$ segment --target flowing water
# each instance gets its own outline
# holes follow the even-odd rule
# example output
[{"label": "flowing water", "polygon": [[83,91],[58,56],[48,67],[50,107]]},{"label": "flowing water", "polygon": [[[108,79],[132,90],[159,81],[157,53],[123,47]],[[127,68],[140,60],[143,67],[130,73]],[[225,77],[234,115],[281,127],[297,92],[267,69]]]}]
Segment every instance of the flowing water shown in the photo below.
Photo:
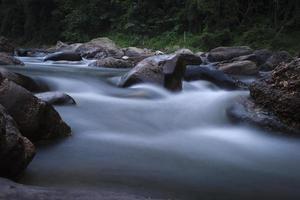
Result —
[{"label": "flowing water", "polygon": [[300,199],[300,140],[293,138],[284,137],[258,130],[253,127],[231,125],[226,117],[225,110],[236,97],[250,95],[244,91],[224,91],[207,82],[199,81],[184,84],[184,90],[180,93],[171,93],[157,86],[144,84],[125,89],[117,88],[115,84],[119,78],[127,70],[98,69],[85,67],[86,63],[51,63],[41,64],[39,59],[21,58],[27,63],[26,67],[15,67],[10,69],[29,75],[39,81],[49,84],[51,90],[65,92],[75,99],[77,106],[64,106],[56,107],[64,120],[72,127],[73,136],[50,144],[41,145],[35,158],[28,168],[22,183],[31,185],[87,189],[112,188],[134,192],[140,192],[151,197],[161,197],[173,199]]}]

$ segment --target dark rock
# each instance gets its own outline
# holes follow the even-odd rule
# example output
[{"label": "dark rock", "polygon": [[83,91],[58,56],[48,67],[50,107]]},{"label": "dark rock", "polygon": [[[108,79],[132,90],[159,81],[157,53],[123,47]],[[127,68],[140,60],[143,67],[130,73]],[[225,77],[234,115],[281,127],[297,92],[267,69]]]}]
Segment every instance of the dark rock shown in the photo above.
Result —
[{"label": "dark rock", "polygon": [[25,64],[21,61],[6,53],[0,53],[0,65],[23,65]]},{"label": "dark rock", "polygon": [[256,126],[263,129],[270,131],[281,133],[287,133],[294,134],[298,132],[297,130],[281,122],[281,120],[271,112],[268,111],[268,110],[256,105],[255,104],[251,99],[245,98],[240,98],[231,106],[226,110],[227,115],[232,122],[235,123],[242,123]]},{"label": "dark rock", "polygon": [[43,93],[40,93],[35,95],[35,96],[43,101],[49,103],[47,104],[56,105],[72,105],[76,104],[75,100],[70,96],[65,93],[61,92],[47,92]]},{"label": "dark rock", "polygon": [[32,141],[55,138],[57,137],[70,135],[71,131],[70,127],[63,121],[59,115],[52,106],[42,101],[35,97],[28,91],[22,87],[12,82],[7,79],[1,79],[0,86],[0,103],[5,107],[7,111],[14,119],[18,125],[19,129],[23,135]]},{"label": "dark rock", "polygon": [[7,70],[3,68],[0,68],[0,74],[3,78],[7,78],[8,80],[12,81],[28,90],[32,92],[38,92],[42,91],[42,90],[38,84],[32,79],[31,78],[18,73],[14,73]]},{"label": "dark rock", "polygon": [[218,87],[232,90],[233,89],[238,89],[240,88],[239,83],[239,81],[238,81],[218,70],[214,69],[210,67],[202,66],[188,66],[185,73],[184,79],[187,81],[204,80],[209,81],[213,83],[218,86]]},{"label": "dark rock", "polygon": [[50,61],[48,60],[53,61],[81,61],[82,59],[82,58],[79,53],[73,52],[69,52],[65,51],[67,52],[57,52],[49,55],[44,58],[44,61]]},{"label": "dark rock", "polygon": [[182,81],[187,65],[198,65],[202,63],[201,58],[197,56],[188,54],[178,54],[180,55],[173,54],[175,55],[170,55],[154,56],[147,58],[140,62],[130,71],[124,76],[122,78],[119,84],[122,87],[128,87],[140,83],[151,83],[160,85],[172,91],[177,91],[182,89]]},{"label": "dark rock", "polygon": [[90,64],[89,66],[96,67],[116,68],[132,68],[134,66],[134,62],[128,59],[128,60],[121,59],[117,59],[112,57],[107,57],[109,58],[103,58],[105,59],[98,60]]},{"label": "dark rock", "polygon": [[145,197],[139,194],[131,194],[127,192],[123,192],[117,189],[112,190],[104,189],[99,189],[96,191],[83,190],[83,191],[77,189],[77,190],[56,189],[52,188],[44,188],[40,187],[28,186],[18,184],[6,179],[0,178],[0,199],[3,200],[150,200],[148,199],[154,200],[158,200],[157,198],[153,198],[148,195]]},{"label": "dark rock", "polygon": [[236,47],[219,47],[211,50],[208,54],[208,61],[211,62],[218,62],[228,60],[230,60],[236,57],[252,54],[253,52],[253,51],[250,47],[244,46],[238,46]]},{"label": "dark rock", "polygon": [[246,60],[247,61],[238,61],[227,63],[223,63],[218,65],[218,69],[222,71],[227,74],[238,75],[255,75],[257,74],[259,70],[257,65],[254,62]]},{"label": "dark rock", "polygon": [[269,50],[265,49],[262,49],[254,51],[254,53],[252,54],[256,55],[257,61],[256,59],[256,63],[259,67],[260,66],[267,62],[267,60],[274,54]]},{"label": "dark rock", "polygon": [[10,115],[9,116],[4,107],[0,105],[0,164],[0,176],[8,178],[17,178],[23,171],[31,161],[35,153],[35,147],[27,138],[22,136],[17,127],[17,125]]},{"label": "dark rock", "polygon": [[292,61],[293,59],[293,58],[288,52],[284,51],[280,51],[272,54],[267,60],[260,68],[260,70],[266,71],[270,71],[276,68],[279,64],[284,63],[288,63]]},{"label": "dark rock", "polygon": [[24,57],[43,57],[50,53],[54,53],[43,49],[22,49],[20,48],[15,50],[15,56]]},{"label": "dark rock", "polygon": [[13,55],[14,51],[14,46],[12,44],[7,38],[0,36],[0,52],[4,52],[10,54],[8,55]]},{"label": "dark rock", "polygon": [[124,56],[133,57],[145,57],[145,56],[149,57],[154,55],[154,54],[151,50],[147,49],[142,49],[135,47],[127,47],[129,48],[125,48],[123,49],[124,55]]},{"label": "dark rock", "polygon": [[300,59],[297,59],[288,64],[284,63],[275,68],[273,72],[261,79],[253,83],[250,87],[251,96],[256,104],[261,106],[271,111],[277,116],[286,124],[293,128],[300,130]]},{"label": "dark rock", "polygon": [[76,48],[76,52],[78,52],[82,57],[90,59],[101,59],[109,57],[117,58],[119,59],[123,57],[124,56],[124,52],[111,40],[107,38],[98,38],[91,40],[92,41],[80,45]]}]

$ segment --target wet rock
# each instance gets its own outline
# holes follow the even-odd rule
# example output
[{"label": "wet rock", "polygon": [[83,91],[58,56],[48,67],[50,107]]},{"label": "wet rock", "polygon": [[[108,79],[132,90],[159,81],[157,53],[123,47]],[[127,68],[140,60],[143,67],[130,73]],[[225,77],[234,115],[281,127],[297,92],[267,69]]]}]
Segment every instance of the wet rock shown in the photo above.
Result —
[{"label": "wet rock", "polygon": [[8,114],[2,105],[0,105],[0,164],[0,176],[13,179],[18,177],[23,171],[31,161],[35,154],[35,147],[27,138],[22,136],[17,127],[17,125],[11,116],[8,115]]},{"label": "wet rock", "polygon": [[247,60],[243,61],[235,61],[231,63],[223,63],[218,65],[218,69],[222,71],[227,74],[238,75],[255,75],[257,74],[259,70],[257,65],[254,62]]},{"label": "wet rock", "polygon": [[10,41],[6,38],[2,36],[0,36],[0,52],[4,52],[10,55],[13,55],[14,51],[14,47]]},{"label": "wet rock", "polygon": [[186,65],[198,65],[202,63],[201,59],[197,56],[192,55],[188,54],[175,54],[171,55],[153,56],[145,59],[137,64],[133,69],[123,76],[118,86],[124,87],[128,87],[140,83],[151,83],[163,86],[168,89],[172,91],[177,91],[182,89],[182,80],[184,76]]},{"label": "wet rock", "polygon": [[118,189],[111,190],[105,189],[97,189],[97,191],[81,190],[72,190],[48,188],[37,187],[18,184],[6,179],[0,178],[0,199],[7,200],[150,200],[148,199],[155,200],[159,200],[156,198],[151,198],[148,194],[146,198],[138,193],[136,194],[132,194],[125,192],[123,192]]},{"label": "wet rock", "polygon": [[289,126],[300,130],[300,59],[297,59],[287,64],[285,63],[281,64],[273,70],[273,72],[265,76],[261,79],[255,82],[250,86],[250,90],[251,96],[256,104],[261,106],[267,109],[281,119],[284,123],[289,125]]},{"label": "wet rock", "polygon": [[79,53],[66,51],[67,52],[57,52],[49,55],[44,58],[44,62],[49,61],[81,61],[82,59],[82,58]]},{"label": "wet rock", "polygon": [[241,88],[239,81],[238,81],[218,70],[214,69],[210,67],[202,66],[188,66],[186,70],[184,78],[186,81],[205,80],[211,82],[221,88],[232,90],[233,89],[237,89]]},{"label": "wet rock", "polygon": [[45,93],[40,93],[35,95],[35,96],[43,101],[49,103],[47,104],[56,105],[75,105],[76,103],[74,99],[70,96],[65,93],[61,92],[43,92]]},{"label": "wet rock", "polygon": [[71,131],[70,127],[64,122],[54,108],[50,105],[40,100],[34,96],[28,91],[22,87],[12,82],[7,79],[2,78],[0,82],[0,102],[6,109],[9,114],[13,117],[17,124],[22,135],[26,137],[32,141],[36,141],[44,139],[50,139],[70,135]]},{"label": "wet rock", "polygon": [[90,59],[94,58],[95,59],[101,59],[109,57],[118,58],[122,58],[124,55],[123,51],[111,40],[107,38],[98,38],[94,39],[89,42],[83,44],[79,46],[76,50],[76,52],[80,53],[82,57]]},{"label": "wet rock", "polygon": [[15,56],[24,57],[43,57],[50,53],[52,53],[52,52],[42,49],[22,49],[20,48],[15,50]]},{"label": "wet rock", "polygon": [[21,61],[6,53],[0,53],[0,65],[23,65],[25,64]]},{"label": "wet rock", "polygon": [[236,101],[236,102],[226,110],[227,115],[231,121],[231,122],[236,123],[242,123],[251,125],[256,126],[262,129],[275,132],[282,133],[287,133],[294,134],[299,132],[295,129],[281,122],[281,121],[278,117],[268,110],[256,105],[255,104],[251,99],[245,98],[241,98],[237,100]]},{"label": "wet rock", "polygon": [[12,81],[28,90],[32,92],[39,92],[43,90],[34,80],[29,77],[23,75],[18,73],[14,73],[7,70],[3,68],[0,68],[0,73],[1,77],[6,78],[11,81]]},{"label": "wet rock", "polygon": [[238,46],[236,47],[219,47],[211,50],[208,54],[208,61],[213,62],[219,62],[227,60],[230,60],[236,57],[252,54],[253,52],[253,51],[250,47],[244,46]]},{"label": "wet rock", "polygon": [[134,65],[134,61],[131,61],[133,60],[129,58],[125,60],[126,59],[118,59],[111,57],[107,57],[109,58],[103,58],[105,59],[98,60],[90,64],[89,66],[93,67],[97,67],[114,68],[132,68]]},{"label": "wet rock", "polygon": [[270,71],[276,68],[279,64],[284,63],[288,63],[292,61],[293,59],[293,58],[288,52],[284,51],[281,51],[273,53],[261,67],[260,69],[264,71]]}]

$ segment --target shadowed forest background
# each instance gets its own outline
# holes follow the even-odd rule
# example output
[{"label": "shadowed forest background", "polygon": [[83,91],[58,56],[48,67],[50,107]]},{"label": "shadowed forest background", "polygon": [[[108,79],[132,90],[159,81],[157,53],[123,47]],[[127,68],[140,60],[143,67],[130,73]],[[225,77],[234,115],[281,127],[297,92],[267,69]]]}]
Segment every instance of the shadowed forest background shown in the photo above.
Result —
[{"label": "shadowed forest background", "polygon": [[206,50],[219,46],[230,45],[248,45],[254,48],[267,48],[279,50],[283,49],[288,50],[292,53],[298,53],[300,46],[300,0],[150,0],[51,0],[0,0],[0,34],[9,38],[22,45],[53,44],[59,40],[70,42],[84,42],[100,36],[107,36],[114,40],[122,46],[135,46],[171,50],[175,46],[188,47],[193,49]]}]

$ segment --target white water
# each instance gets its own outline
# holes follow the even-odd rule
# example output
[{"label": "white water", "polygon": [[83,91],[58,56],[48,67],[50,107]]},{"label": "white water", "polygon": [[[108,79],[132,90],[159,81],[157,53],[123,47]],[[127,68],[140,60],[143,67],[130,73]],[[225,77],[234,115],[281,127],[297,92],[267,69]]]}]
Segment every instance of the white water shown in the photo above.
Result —
[{"label": "white water", "polygon": [[24,69],[16,68],[14,70],[28,74],[48,84],[52,90],[66,92],[74,98],[78,105],[74,106],[56,107],[62,117],[73,128],[73,136],[64,140],[41,146],[35,158],[29,167],[22,182],[31,185],[96,189],[102,187],[124,189],[134,191],[142,191],[148,195],[161,197],[195,199],[300,199],[300,140],[293,138],[281,137],[258,130],[253,127],[238,127],[230,124],[226,118],[225,111],[237,96],[248,95],[248,92],[221,90],[207,82],[201,81],[184,84],[184,92],[173,94],[156,86],[144,84],[127,89],[118,88],[112,84],[125,71],[92,69],[82,64],[75,66],[62,64],[40,65],[31,61]]}]

